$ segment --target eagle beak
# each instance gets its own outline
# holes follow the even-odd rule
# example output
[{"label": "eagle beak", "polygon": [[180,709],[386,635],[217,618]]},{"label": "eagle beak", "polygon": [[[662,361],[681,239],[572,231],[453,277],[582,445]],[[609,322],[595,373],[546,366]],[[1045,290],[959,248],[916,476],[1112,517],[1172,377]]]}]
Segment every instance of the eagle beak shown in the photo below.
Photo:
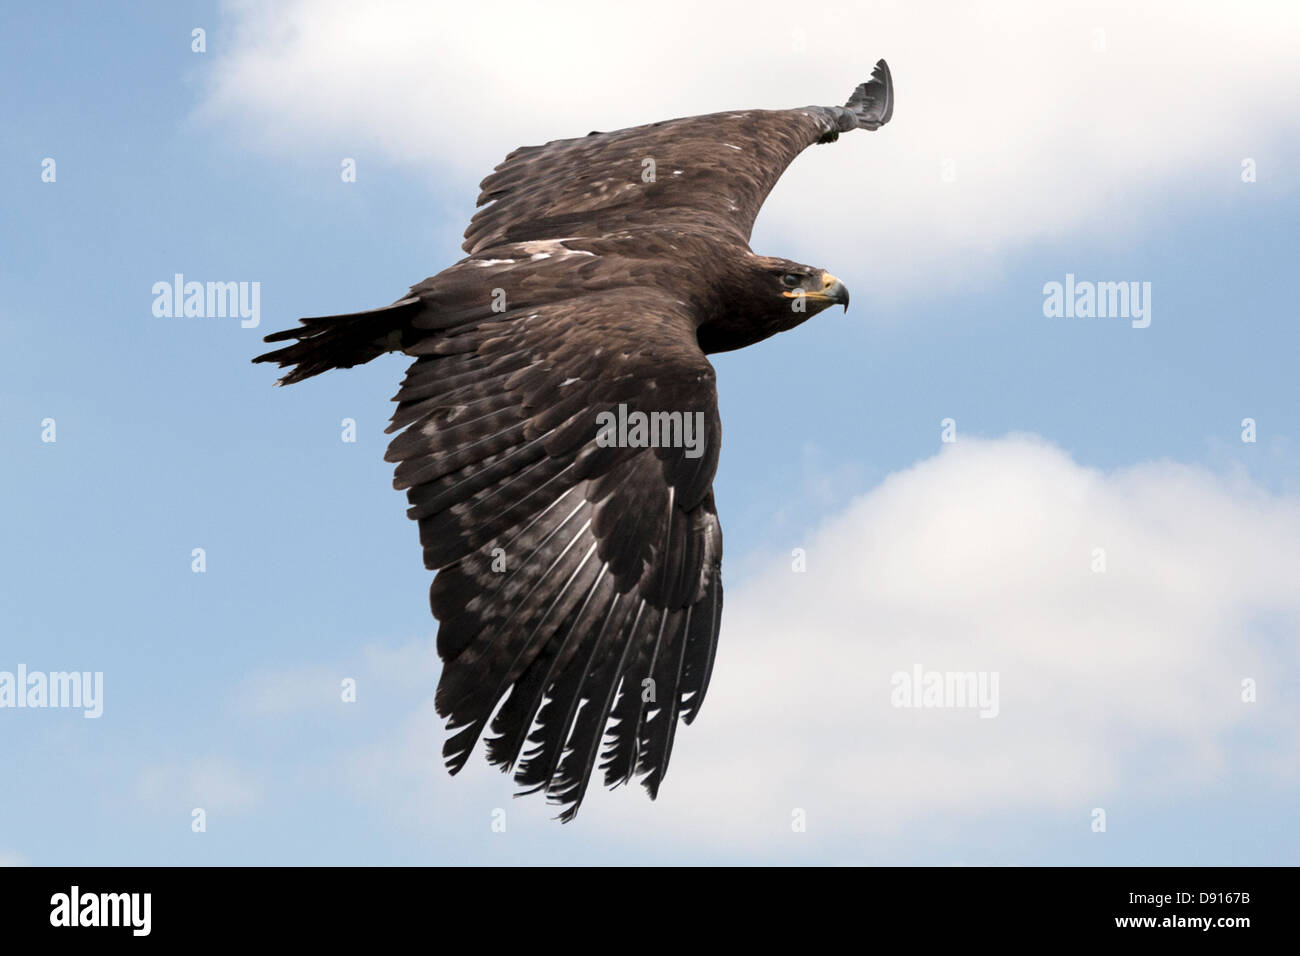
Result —
[{"label": "eagle beak", "polygon": [[840,280],[828,272],[823,272],[823,288],[820,294],[834,304],[842,304],[846,313],[850,299],[849,292]]}]

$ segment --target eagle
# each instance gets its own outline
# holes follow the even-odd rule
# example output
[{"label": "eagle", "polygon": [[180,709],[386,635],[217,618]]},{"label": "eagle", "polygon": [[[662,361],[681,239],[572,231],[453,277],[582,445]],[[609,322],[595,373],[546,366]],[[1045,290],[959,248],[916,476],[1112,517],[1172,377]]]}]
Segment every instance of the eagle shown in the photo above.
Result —
[{"label": "eagle", "polygon": [[706,356],[755,344],[850,299],[844,284],[824,269],[751,251],[748,241],[761,205],[786,168],[804,149],[855,129],[877,130],[893,116],[894,91],[884,59],[842,106],[724,112],[672,120],[515,149],[484,179],[459,260],[387,307],[351,314],[309,318],[264,340],[290,343],[252,359],[290,369],[276,384],[287,385],[397,351],[413,358],[394,400],[386,460],[395,463],[395,488],[406,492],[432,579],[429,597],[443,667],[434,702],[448,726],[443,759],[455,775],[487,730],[486,755],[527,793],[543,791],[565,822],[575,818],[594,772],[611,788],[638,777],[653,800],[667,772],[679,718],[689,725],[700,712],[715,660],[722,607],[722,536],[712,488],[721,437],[714,369]]}]

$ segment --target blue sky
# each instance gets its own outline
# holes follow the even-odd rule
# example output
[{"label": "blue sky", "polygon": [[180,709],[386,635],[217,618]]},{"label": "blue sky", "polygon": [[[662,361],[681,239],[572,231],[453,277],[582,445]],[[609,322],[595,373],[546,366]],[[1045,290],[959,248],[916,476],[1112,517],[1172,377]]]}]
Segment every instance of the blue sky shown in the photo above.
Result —
[{"label": "blue sky", "polygon": [[[883,54],[901,88],[895,124],[803,155],[759,222],[753,248],[830,268],[853,290],[853,305],[748,350],[716,357],[725,441],[715,489],[726,538],[728,602],[714,687],[699,722],[682,731],[662,798],[592,792],[577,824],[562,828],[478,758],[454,781],[442,772],[431,696],[438,674],[417,535],[383,460],[384,427],[405,361],[393,356],[283,390],[251,359],[264,335],[298,318],[383,305],[455,259],[479,179],[512,145],[582,132],[584,103],[502,112],[491,61],[454,86],[436,70],[411,82],[485,118],[462,136],[448,115],[410,116],[413,134],[393,126],[358,61],[333,65],[360,84],[350,100],[299,82],[260,88],[267,70],[310,72],[313,30],[284,46],[265,18],[348,25],[342,5],[225,8],[201,4],[149,4],[113,13],[85,3],[12,10],[0,47],[0,243],[0,436],[9,466],[0,471],[0,669],[103,671],[105,713],[0,709],[0,861],[43,864],[646,862],[1279,864],[1297,862],[1297,664],[1300,483],[1296,390],[1297,114],[1274,88],[1295,88],[1295,65],[1276,58],[1265,26],[1239,49],[1242,108],[1220,132],[1161,134],[1162,113],[1129,104],[1150,134],[1089,163],[996,173],[1078,131],[1053,111],[1025,118],[1023,142],[930,148],[929,130],[944,123],[920,79],[940,68],[914,52],[925,27],[890,5],[877,41],[816,60],[834,102]],[[888,713],[888,673],[912,665],[1002,670],[1008,702],[997,721]],[[778,89],[807,79],[783,60],[745,100],[699,60],[698,75],[663,92],[618,79],[629,123],[728,106],[795,106]],[[190,279],[261,282],[261,328],[243,329],[236,318],[155,318],[150,287],[180,271]],[[1152,283],[1153,322],[1044,318],[1042,286],[1066,276]],[[1107,598],[1075,605],[1087,583],[1046,578],[1077,507],[1117,542]],[[1146,59],[1194,75],[1195,39],[1151,48]],[[1140,48],[1127,20],[1098,7],[1116,55]],[[609,41],[634,64],[654,61],[654,32]],[[960,198],[940,198],[939,160],[956,154]],[[744,709],[784,672],[780,708]],[[1231,702],[1242,676],[1260,680],[1259,703]],[[1083,70],[1044,81],[1048,93],[1092,82]],[[357,44],[380,57],[385,36],[366,21]],[[875,595],[886,570],[923,586]],[[621,115],[593,92],[591,129]],[[974,51],[939,82],[948,89],[978,64]],[[807,578],[790,574],[791,548],[809,551]],[[982,597],[943,583],[990,576]],[[808,806],[808,833],[791,833],[790,808]],[[340,182],[340,157],[357,157],[358,182]],[[343,677],[359,681],[355,705],[337,699]],[[208,832],[191,833],[191,808],[207,809]],[[1090,831],[1092,808],[1107,808],[1108,832]],[[193,27],[207,29],[207,53],[190,52]],[[945,417],[957,420],[958,443],[939,441]],[[529,44],[561,43],[563,20]],[[191,549],[206,549],[207,572],[191,573]],[[356,443],[340,441],[342,419],[356,419]],[[496,807],[508,811],[507,833],[489,828]],[[41,182],[43,158],[56,159],[57,181]],[[860,667],[845,694],[832,673]],[[1257,162],[1257,182],[1240,180],[1244,157]],[[1245,417],[1257,421],[1258,441],[1241,442]],[[56,420],[57,442],[42,442],[44,419]]]}]

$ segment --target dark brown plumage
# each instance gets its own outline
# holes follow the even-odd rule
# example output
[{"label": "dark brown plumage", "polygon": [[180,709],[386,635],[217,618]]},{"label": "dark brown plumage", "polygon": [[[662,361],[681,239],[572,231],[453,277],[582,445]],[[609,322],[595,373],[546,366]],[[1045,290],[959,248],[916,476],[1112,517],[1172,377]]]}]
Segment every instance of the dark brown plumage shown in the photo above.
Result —
[{"label": "dark brown plumage", "polygon": [[[856,128],[876,129],[891,119],[894,93],[884,60],[844,107],[719,113],[517,149],[485,180],[463,247],[470,254],[386,308],[351,315],[304,319],[302,327],[267,336],[267,342],[295,341],[255,359],[291,368],[282,385],[399,350],[415,358],[397,395],[387,459],[396,463],[395,488],[406,490],[433,581],[430,596],[444,668],[435,700],[452,733],[443,749],[448,768],[457,773],[490,724],[487,757],[529,791],[543,789],[571,820],[598,766],[608,786],[638,775],[653,798],[666,772],[679,716],[689,724],[700,710],[713,665],[722,605],[720,529],[711,488],[721,442],[713,370],[705,354],[740,348],[797,325],[848,295],[824,270],[751,253],[747,242],[761,205],[787,166],[804,148]],[[702,447],[677,430],[675,448],[608,444],[599,415],[673,412],[702,425]]]}]

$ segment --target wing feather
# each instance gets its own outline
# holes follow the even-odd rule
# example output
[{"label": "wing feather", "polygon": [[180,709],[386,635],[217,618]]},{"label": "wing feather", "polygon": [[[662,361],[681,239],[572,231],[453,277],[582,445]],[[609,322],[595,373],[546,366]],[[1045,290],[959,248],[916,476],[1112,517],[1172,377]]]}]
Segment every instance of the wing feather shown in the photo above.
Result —
[{"label": "wing feather", "polygon": [[[570,297],[431,333],[443,344],[421,347],[398,395],[388,459],[396,463],[395,486],[407,490],[410,516],[418,521],[427,566],[438,571],[429,592],[444,669],[435,701],[451,732],[443,750],[448,769],[457,773],[489,727],[488,760],[512,772],[524,791],[545,790],[570,820],[580,804],[605,738],[620,751],[620,780],[641,773],[656,793],[673,743],[667,724],[693,709],[701,680],[699,646],[716,643],[716,627],[704,634],[690,622],[705,618],[716,623],[716,577],[721,555],[710,487],[720,441],[713,370],[695,342],[692,316],[654,290],[621,289]],[[684,448],[601,447],[597,416],[622,404],[632,411],[702,414],[704,454],[688,458]],[[659,704],[640,707],[640,688],[647,677],[661,685]],[[616,363],[592,357],[601,348],[621,356]]]},{"label": "wing feather", "polygon": [[870,80],[856,87],[846,106],[734,111],[663,121],[612,132],[594,134],[513,150],[481,184],[476,211],[465,234],[463,248],[472,255],[504,244],[562,238],[604,236],[622,230],[676,223],[689,227],[722,227],[747,243],[762,203],[790,163],[807,147],[856,128],[877,129],[893,117],[893,83],[884,60],[877,63]]}]

